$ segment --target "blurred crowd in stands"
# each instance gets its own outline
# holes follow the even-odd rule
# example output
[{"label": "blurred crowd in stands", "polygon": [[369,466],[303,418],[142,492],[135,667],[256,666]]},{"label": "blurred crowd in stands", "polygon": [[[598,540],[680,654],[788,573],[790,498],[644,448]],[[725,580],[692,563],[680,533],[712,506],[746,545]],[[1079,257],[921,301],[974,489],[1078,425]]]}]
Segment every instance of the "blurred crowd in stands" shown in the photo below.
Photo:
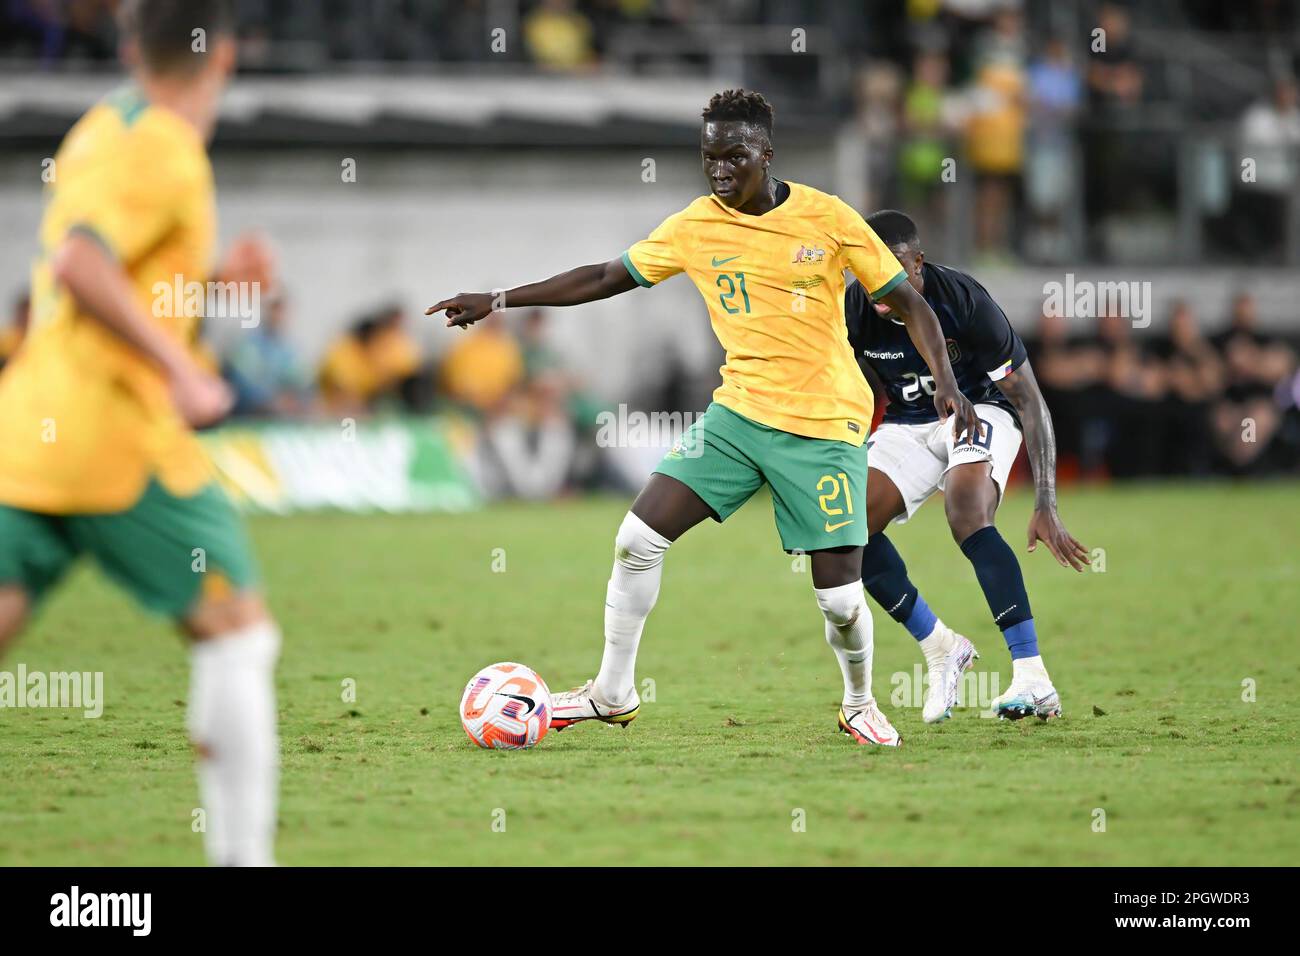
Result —
[{"label": "blurred crowd in stands", "polygon": [[1244,291],[1234,297],[1231,313],[1208,337],[1191,303],[1177,302],[1162,335],[1135,335],[1130,320],[1108,315],[1087,323],[1088,334],[1073,334],[1069,319],[1044,313],[1035,334],[1026,339],[1032,363],[1055,422],[1063,476],[1104,477],[1239,475],[1297,471],[1300,466],[1300,376],[1293,342],[1259,331],[1255,297]]},{"label": "blurred crowd in stands", "polygon": [[[1133,330],[1131,321],[1114,315],[1081,322],[1045,313],[1025,339],[1056,426],[1062,479],[1121,479],[1148,476],[1256,475],[1300,472],[1300,373],[1295,342],[1259,330],[1254,296],[1244,291],[1234,297],[1230,315],[1210,324],[1195,313],[1193,303],[1178,302],[1159,336]],[[570,487],[609,484],[591,447],[600,412],[609,406],[593,396],[550,344],[544,310],[496,313],[469,330],[455,333],[450,345],[435,361],[424,353],[407,312],[398,304],[384,304],[353,322],[326,350],[314,369],[308,366],[285,337],[290,300],[282,291],[270,299],[257,326],[242,330],[220,355],[208,348],[208,361],[223,374],[236,394],[235,420],[332,420],[381,414],[457,413],[481,424],[483,471],[523,497],[546,497]],[[651,410],[700,411],[712,390],[687,385],[667,367],[642,403]],[[27,319],[27,298],[16,299],[9,322],[0,325],[0,367],[20,346]]]},{"label": "blurred crowd in stands", "polygon": [[[1300,61],[1299,4],[1254,0],[1237,4],[1084,2],[1052,5],[1006,0],[933,0],[906,4],[905,19],[858,71],[858,114],[871,142],[868,206],[914,209],[923,235],[948,236],[947,250],[983,264],[1020,260],[1048,263],[1082,259],[1147,261],[1220,256],[1259,264],[1300,261],[1295,193],[1300,183],[1300,119],[1295,76]],[[973,176],[973,198],[955,186],[967,172]],[[1245,176],[1240,163],[1248,157],[1257,167]]]}]

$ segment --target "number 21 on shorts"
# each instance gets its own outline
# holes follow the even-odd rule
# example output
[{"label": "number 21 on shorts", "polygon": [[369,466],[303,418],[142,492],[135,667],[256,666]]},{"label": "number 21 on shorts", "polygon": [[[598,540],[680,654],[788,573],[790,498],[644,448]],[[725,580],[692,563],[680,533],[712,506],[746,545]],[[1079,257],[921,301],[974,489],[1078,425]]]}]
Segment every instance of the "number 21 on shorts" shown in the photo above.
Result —
[{"label": "number 21 on shorts", "polygon": [[[821,510],[831,518],[846,515],[853,516],[853,505],[849,482],[845,473],[841,472],[836,475],[825,474],[818,480],[816,488],[819,493],[818,499]],[[850,516],[848,519],[834,524],[826,521],[825,530],[829,533],[855,520]],[[843,493],[843,508],[837,506]]]}]

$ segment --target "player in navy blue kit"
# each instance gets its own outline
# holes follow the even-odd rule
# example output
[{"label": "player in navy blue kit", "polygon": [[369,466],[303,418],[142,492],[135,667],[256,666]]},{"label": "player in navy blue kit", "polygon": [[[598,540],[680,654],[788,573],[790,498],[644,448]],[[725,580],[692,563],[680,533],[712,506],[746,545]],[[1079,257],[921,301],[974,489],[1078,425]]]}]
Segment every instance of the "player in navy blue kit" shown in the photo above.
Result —
[{"label": "player in navy blue kit", "polygon": [[932,397],[934,382],[903,326],[882,303],[873,302],[856,281],[845,292],[845,312],[850,342],[873,389],[890,400],[882,422],[867,444],[869,465],[866,500],[869,538],[863,556],[863,583],[873,599],[917,639],[928,664],[929,682],[922,719],[935,724],[949,717],[961,676],[977,655],[971,642],[942,623],[911,583],[901,556],[883,532],[889,522],[905,523],[936,490],[944,490],[946,514],[953,537],[972,564],[997,626],[1002,630],[1014,664],[1011,686],[992,703],[999,716],[1014,720],[1034,714],[1043,719],[1061,715],[1060,700],[1039,655],[1036,631],[1018,559],[994,526],[995,514],[1023,436],[1036,486],[1035,508],[1028,529],[1028,551],[1041,540],[1062,566],[1080,571],[1090,562],[1085,548],[1067,532],[1056,511],[1055,441],[1051,420],[1022,343],[1002,311],[976,279],[953,269],[925,261],[914,222],[903,213],[884,209],[866,220],[904,266],[909,280],[938,316],[959,390],[973,403],[982,426],[974,437],[938,420]]}]

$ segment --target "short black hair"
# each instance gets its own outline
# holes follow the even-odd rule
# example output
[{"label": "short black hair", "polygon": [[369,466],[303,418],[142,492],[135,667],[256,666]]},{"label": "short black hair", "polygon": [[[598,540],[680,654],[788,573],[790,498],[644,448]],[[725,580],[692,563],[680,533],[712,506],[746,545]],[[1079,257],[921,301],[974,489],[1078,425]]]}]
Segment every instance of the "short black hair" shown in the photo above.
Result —
[{"label": "short black hair", "polygon": [[737,121],[751,124],[763,128],[770,138],[773,128],[774,110],[770,103],[759,93],[742,89],[729,89],[713,95],[701,115],[705,121]]},{"label": "short black hair", "polygon": [[[119,16],[119,25],[123,38],[136,41],[144,66],[150,71],[160,73],[182,73],[196,70],[218,36],[233,33],[235,24],[231,0],[125,0]],[[195,50],[195,31],[202,29],[204,38],[203,50]]]},{"label": "short black hair", "polygon": [[897,210],[888,209],[878,211],[867,217],[866,222],[881,240],[889,247],[919,245],[919,235],[915,223],[905,214]]}]

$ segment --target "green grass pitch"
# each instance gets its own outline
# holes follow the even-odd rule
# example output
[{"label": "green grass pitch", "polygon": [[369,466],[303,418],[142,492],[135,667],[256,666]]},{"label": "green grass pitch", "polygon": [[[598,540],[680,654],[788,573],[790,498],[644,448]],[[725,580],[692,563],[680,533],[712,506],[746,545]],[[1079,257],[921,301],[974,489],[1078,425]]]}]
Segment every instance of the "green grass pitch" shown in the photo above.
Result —
[{"label": "green grass pitch", "polygon": [[[905,737],[901,750],[858,747],[835,731],[840,681],[805,574],[779,549],[766,496],[759,496],[724,526],[702,525],[669,551],[662,592],[641,647],[637,681],[654,680],[654,697],[628,731],[588,724],[550,735],[532,752],[483,752],[469,745],[455,712],[466,679],[495,660],[523,660],[559,690],[592,676],[600,660],[603,597],[615,530],[628,501],[601,499],[428,517],[312,516],[258,519],[252,527],[286,643],[278,678],[284,768],[277,856],[283,864],[972,864],[1293,864],[1300,841],[1300,701],[1297,484],[1066,490],[1062,506],[1067,525],[1089,547],[1105,549],[1105,573],[1074,574],[1057,567],[1044,550],[1024,560],[1042,648],[1066,709],[1061,721],[1004,723],[965,708],[939,728],[922,725],[919,707],[891,704],[894,674],[910,675],[920,655],[909,636],[876,607],[875,692]],[[82,567],[52,600],[0,669],[104,671],[106,706],[99,720],[58,709],[0,709],[0,747],[7,773],[0,791],[0,864],[201,864],[201,843],[190,822],[198,798],[184,728],[188,657],[164,624],[140,614],[91,568]],[[951,541],[937,500],[893,537],[930,605],[981,649],[977,672],[1010,679],[1009,659],[968,564]],[[1030,497],[1021,490],[1009,496],[998,526],[1021,555]],[[344,680],[355,680],[356,702],[343,701]]]}]

